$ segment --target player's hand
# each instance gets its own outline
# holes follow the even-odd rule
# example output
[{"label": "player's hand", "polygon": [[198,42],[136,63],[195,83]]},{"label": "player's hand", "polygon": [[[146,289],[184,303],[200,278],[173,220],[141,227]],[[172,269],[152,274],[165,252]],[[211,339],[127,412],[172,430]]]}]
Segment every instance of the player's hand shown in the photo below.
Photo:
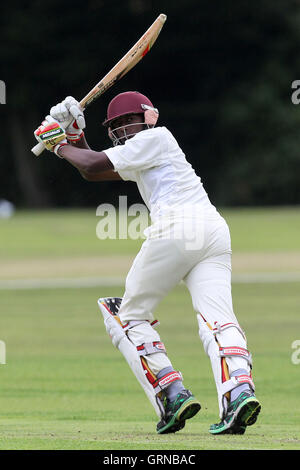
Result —
[{"label": "player's hand", "polygon": [[68,144],[65,131],[59,122],[55,121],[51,116],[46,116],[45,120],[42,123],[34,132],[35,137],[39,143],[42,143],[45,147],[48,150],[57,154],[58,156],[57,150],[62,146]]},{"label": "player's hand", "polygon": [[86,126],[83,111],[79,103],[74,97],[68,96],[66,99],[51,108],[50,115],[57,121],[58,121],[65,130],[68,141],[75,142],[81,139],[83,135],[83,130]]}]

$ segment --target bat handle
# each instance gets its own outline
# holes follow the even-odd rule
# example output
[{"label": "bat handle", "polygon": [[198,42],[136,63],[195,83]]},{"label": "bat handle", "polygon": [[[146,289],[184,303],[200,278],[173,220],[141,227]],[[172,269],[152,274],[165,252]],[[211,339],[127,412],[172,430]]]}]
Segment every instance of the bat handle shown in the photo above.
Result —
[{"label": "bat handle", "polygon": [[31,150],[36,156],[39,156],[45,149],[45,148],[44,144],[40,142],[41,143],[36,144]]}]

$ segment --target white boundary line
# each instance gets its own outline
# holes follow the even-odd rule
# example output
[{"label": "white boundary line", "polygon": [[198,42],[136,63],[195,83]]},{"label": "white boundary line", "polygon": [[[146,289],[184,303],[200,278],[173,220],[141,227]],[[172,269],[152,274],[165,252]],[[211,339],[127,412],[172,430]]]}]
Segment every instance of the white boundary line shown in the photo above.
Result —
[{"label": "white boundary line", "polygon": [[[0,280],[0,290],[10,290],[47,289],[70,288],[89,288],[103,286],[103,287],[120,286],[124,286],[125,281],[125,277],[83,277],[79,278],[58,278],[36,279],[26,279]],[[300,282],[300,272],[285,272],[274,273],[271,272],[267,273],[243,273],[232,275],[232,282],[240,284],[269,283],[281,283]]]},{"label": "white boundary line", "polygon": [[300,272],[277,272],[279,273],[273,272],[257,272],[255,273],[243,273],[237,274],[232,276],[232,282],[235,283],[283,283],[296,282],[300,282]]},{"label": "white boundary line", "polygon": [[119,277],[113,277],[109,278],[99,277],[84,277],[82,278],[59,278],[37,279],[4,280],[0,280],[0,290],[9,290],[32,289],[47,289],[70,288],[89,288],[101,286],[105,287],[123,285],[126,279]]}]

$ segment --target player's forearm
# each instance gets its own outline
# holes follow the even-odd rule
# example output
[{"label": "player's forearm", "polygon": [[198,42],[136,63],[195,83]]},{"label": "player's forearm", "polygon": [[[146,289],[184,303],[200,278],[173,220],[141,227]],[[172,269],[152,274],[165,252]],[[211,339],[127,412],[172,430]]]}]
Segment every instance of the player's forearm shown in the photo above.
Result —
[{"label": "player's forearm", "polygon": [[99,173],[87,173],[81,170],[82,171],[79,170],[80,173],[82,177],[88,181],[92,182],[107,181],[113,181],[120,180],[122,179],[119,174],[119,173],[112,170],[103,171]]},{"label": "player's forearm", "polygon": [[58,151],[59,155],[66,160],[80,171],[89,174],[96,174],[104,171],[113,169],[113,165],[104,152],[98,152],[88,149],[84,149],[74,147],[76,146],[67,145],[63,145]]}]

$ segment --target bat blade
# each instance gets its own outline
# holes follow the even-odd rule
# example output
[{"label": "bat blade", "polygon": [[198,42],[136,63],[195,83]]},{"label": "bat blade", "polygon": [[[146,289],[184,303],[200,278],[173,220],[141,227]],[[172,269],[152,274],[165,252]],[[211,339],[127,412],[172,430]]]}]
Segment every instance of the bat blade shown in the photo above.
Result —
[{"label": "bat blade", "polygon": [[122,58],[105,76],[102,80],[95,85],[95,86],[80,102],[81,107],[84,108],[101,95],[115,83],[131,70],[149,51],[156,40],[167,18],[165,14],[160,14],[154,22],[144,34],[126,54]]},{"label": "bat blade", "polygon": [[[149,51],[158,37],[167,18],[166,14],[160,14],[144,34],[135,44],[119,61],[94,87],[80,102],[81,109],[84,109],[95,100],[104,93],[112,86],[132,69]],[[45,148],[42,143],[39,143],[30,150],[37,156],[41,154]]]}]

